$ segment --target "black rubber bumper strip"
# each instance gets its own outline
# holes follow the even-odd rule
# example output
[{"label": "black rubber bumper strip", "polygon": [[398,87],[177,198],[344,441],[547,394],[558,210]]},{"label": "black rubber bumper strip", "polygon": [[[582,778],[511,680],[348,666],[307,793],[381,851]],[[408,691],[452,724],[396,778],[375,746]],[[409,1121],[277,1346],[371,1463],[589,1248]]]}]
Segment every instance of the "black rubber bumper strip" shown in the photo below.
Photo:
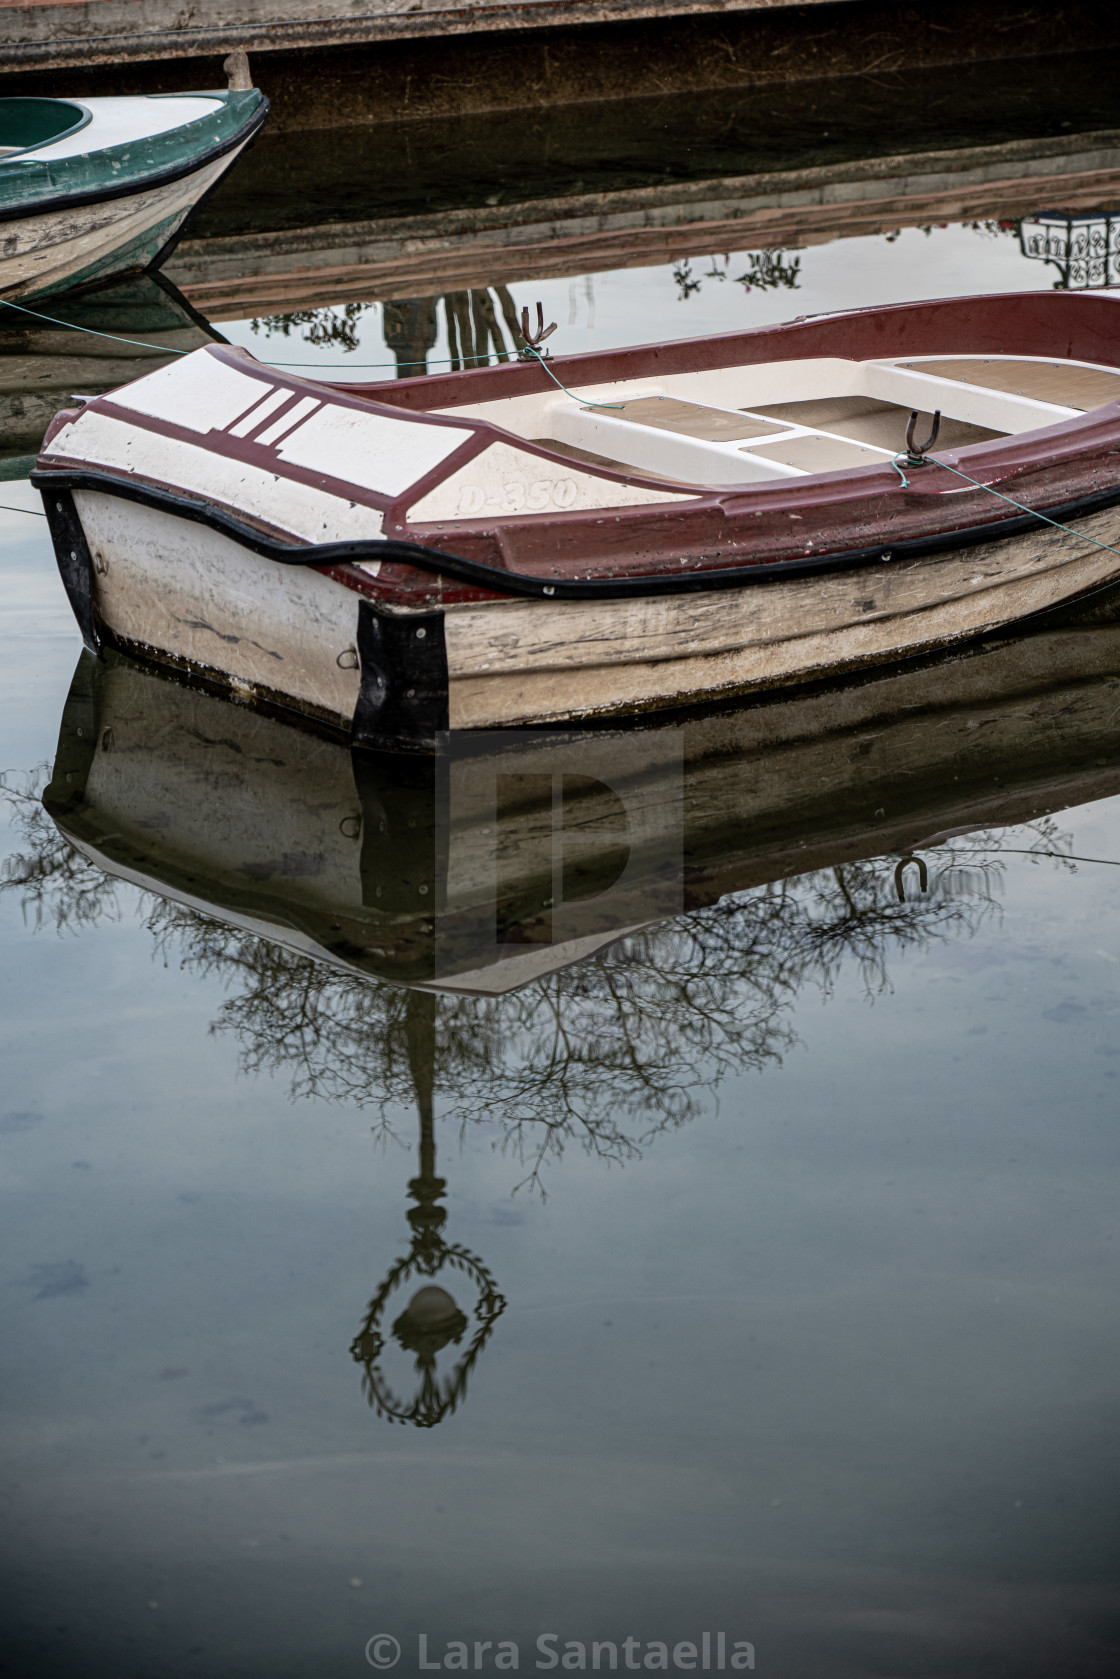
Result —
[{"label": "black rubber bumper strip", "polygon": [[667,596],[734,588],[897,559],[913,558],[1000,540],[1048,527],[1047,519],[1070,520],[1120,503],[1120,483],[1074,502],[1045,508],[1045,518],[1021,515],[975,527],[843,552],[686,572],[585,579],[548,579],[484,564],[417,544],[384,538],[307,545],[289,544],[268,536],[219,509],[202,502],[107,473],[83,469],[35,469],[29,479],[46,499],[52,489],[96,491],[144,505],[214,529],[258,555],[283,565],[322,568],[358,562],[395,561],[493,593],[533,599],[602,600]]}]

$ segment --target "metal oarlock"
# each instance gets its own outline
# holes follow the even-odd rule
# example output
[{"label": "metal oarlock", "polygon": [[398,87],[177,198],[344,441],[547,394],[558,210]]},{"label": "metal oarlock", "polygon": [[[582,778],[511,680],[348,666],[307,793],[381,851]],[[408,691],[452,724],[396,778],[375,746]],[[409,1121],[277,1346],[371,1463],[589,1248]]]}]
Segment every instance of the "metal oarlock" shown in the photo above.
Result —
[{"label": "metal oarlock", "polygon": [[941,410],[934,412],[932,428],[929,437],[920,445],[915,444],[915,428],[920,416],[920,411],[912,411],[906,432],[907,466],[916,467],[925,464],[926,453],[934,446],[939,432],[941,416]]},{"label": "metal oarlock", "polygon": [[527,306],[522,308],[520,320],[520,333],[525,346],[520,353],[523,359],[534,353],[539,357],[542,353],[540,347],[543,343],[557,328],[555,321],[545,328],[543,306],[539,300],[536,304],[537,321],[535,333],[529,327],[529,310]]}]

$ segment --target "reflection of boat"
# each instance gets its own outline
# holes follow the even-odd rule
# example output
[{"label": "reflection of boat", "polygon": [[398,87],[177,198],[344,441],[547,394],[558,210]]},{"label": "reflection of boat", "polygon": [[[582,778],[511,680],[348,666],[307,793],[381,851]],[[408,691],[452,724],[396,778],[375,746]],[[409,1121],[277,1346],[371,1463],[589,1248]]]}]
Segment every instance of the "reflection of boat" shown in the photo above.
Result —
[{"label": "reflection of boat", "polygon": [[[709,339],[568,358],[553,378],[540,360],[357,389],[279,375],[237,349],[212,346],[57,419],[45,442],[38,476],[64,581],[88,645],[101,635],[353,731],[356,738],[381,745],[430,746],[439,730],[563,722],[642,711],[809,680],[948,645],[1068,602],[1114,581],[1118,573],[1120,409],[1115,299],[1060,295],[971,298],[870,310]],[[909,479],[894,460],[918,417],[912,410],[939,411],[943,460],[907,454]],[[1059,537],[1023,506],[1083,527]]]},{"label": "reflection of boat", "polygon": [[163,366],[180,354],[220,338],[161,275],[143,274],[51,298],[50,322],[0,308],[0,477],[25,477],[33,467],[44,434],[59,406],[71,400],[74,393],[95,394]]},{"label": "reflection of boat", "polygon": [[903,857],[961,832],[1028,821],[1051,811],[1120,792],[1120,723],[1115,672],[1120,668],[1120,628],[1062,629],[823,693],[697,718],[681,729],[648,729],[613,735],[476,736],[428,757],[368,756],[110,656],[100,662],[83,653],[66,708],[46,808],[73,845],[109,873],[347,970],[412,985],[497,994],[593,953],[627,931],[759,885],[891,852]]},{"label": "reflection of boat", "polygon": [[252,87],[235,91],[65,100],[30,98],[0,98],[0,292],[12,297],[40,296],[101,277],[146,268],[168,252],[200,198],[218,181],[267,118],[268,102]]}]

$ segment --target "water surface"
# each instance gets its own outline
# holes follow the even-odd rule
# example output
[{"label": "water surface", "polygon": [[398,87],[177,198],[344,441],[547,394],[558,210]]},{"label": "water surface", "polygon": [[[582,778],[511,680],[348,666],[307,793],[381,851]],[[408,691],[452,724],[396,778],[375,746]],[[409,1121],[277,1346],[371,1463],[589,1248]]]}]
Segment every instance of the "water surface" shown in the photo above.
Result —
[{"label": "water surface", "polygon": [[[5,1079],[0,1104],[4,1670],[21,1675],[359,1675],[399,1640],[401,1674],[460,1652],[480,1672],[516,1644],[520,1671],[590,1670],[595,1641],[650,1669],[734,1655],[777,1677],[1111,1675],[1117,1664],[1118,1138],[1120,966],[1120,633],[1104,618],[844,690],[631,735],[526,743],[523,757],[353,766],[345,749],[127,666],[90,676],[39,519],[0,512],[7,885],[0,898]],[[518,306],[542,296],[572,349],[687,335],[879,300],[1051,286],[1055,277],[996,222],[780,252],[795,283],[738,281],[752,255],[571,276],[508,288]],[[217,323],[262,356],[324,367],[391,361],[384,299],[299,320]],[[494,775],[497,837],[477,815],[484,775]],[[466,1386],[424,1388],[434,1358],[438,1378],[467,1357]],[[424,354],[449,355],[444,304]],[[32,509],[35,495],[16,479],[0,501]],[[964,106],[938,132],[973,132]],[[631,167],[599,148],[601,174]]]}]

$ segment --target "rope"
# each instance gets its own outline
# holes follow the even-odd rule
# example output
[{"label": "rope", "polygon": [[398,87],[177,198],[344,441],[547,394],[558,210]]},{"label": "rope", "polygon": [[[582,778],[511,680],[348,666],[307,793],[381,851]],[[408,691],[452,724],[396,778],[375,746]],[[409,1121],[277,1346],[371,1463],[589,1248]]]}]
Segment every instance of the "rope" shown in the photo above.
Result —
[{"label": "rope", "polygon": [[[162,354],[185,356],[194,352],[133,339],[59,319],[0,298],[0,303],[34,318],[63,328],[127,345],[149,349]],[[315,362],[314,367],[345,367],[365,369],[379,369],[427,366],[427,361],[408,363],[361,363],[345,362],[329,363]],[[436,358],[440,361],[490,361],[490,352],[483,356]],[[281,367],[305,367],[305,362],[261,362],[263,366]]]},{"label": "rope", "polygon": [[976,487],[1007,503],[1019,511],[1043,522],[1064,533],[1088,542],[1105,551],[1120,557],[1120,550],[1093,537],[1078,531],[1018,502],[1012,498],[932,456],[913,457],[901,453],[893,458],[891,464],[898,473],[904,488],[910,488],[910,483],[898,462],[903,460],[912,467],[920,465],[932,465],[939,466]]},{"label": "rope", "polygon": [[5,307],[15,309],[22,313],[66,329],[81,332],[109,340],[162,353],[185,355],[192,352],[182,350],[172,349],[145,341],[135,340],[118,335],[60,320],[0,298]]},{"label": "rope", "polygon": [[544,371],[562,392],[578,402],[583,402],[585,406],[596,408],[608,408],[622,411],[626,408],[624,403],[597,403],[578,398],[562,384],[550,370],[544,358],[533,345],[526,344],[525,352],[536,359]]},{"label": "rope", "polygon": [[12,513],[20,513],[30,516],[41,517],[45,518],[46,514],[40,510],[14,507],[4,504],[0,504],[0,511],[4,511]]},{"label": "rope", "polygon": [[[151,350],[157,353],[184,356],[194,352],[133,339],[56,318],[0,298],[0,304],[47,323],[110,341]],[[428,367],[429,361],[400,363],[313,362],[312,368],[348,368],[358,370],[374,370]],[[580,402],[553,374],[536,348],[526,344],[525,353],[536,359],[553,382],[567,395]],[[450,365],[465,362],[490,362],[491,351],[481,355],[434,358],[437,363]],[[309,365],[304,361],[260,361],[261,366],[280,368],[303,368]],[[585,406],[623,410],[626,404],[597,403],[586,401]]]},{"label": "rope", "polygon": [[[403,363],[395,361],[391,363],[357,363],[349,361],[331,363],[318,361],[312,363],[291,361],[262,362],[261,365],[280,368],[304,368],[310,365],[314,368],[391,369],[422,367],[426,369],[429,365],[429,360],[419,362]],[[481,355],[433,358],[436,363],[452,365],[462,362],[489,362],[494,350]]]},{"label": "rope", "polygon": [[1079,862],[1109,866],[1120,866],[1120,859],[1100,859],[1053,851],[1038,851],[1014,848],[998,848],[983,848],[990,849],[997,855],[1020,855],[1030,857],[1039,857],[1054,858],[1065,861]]}]

